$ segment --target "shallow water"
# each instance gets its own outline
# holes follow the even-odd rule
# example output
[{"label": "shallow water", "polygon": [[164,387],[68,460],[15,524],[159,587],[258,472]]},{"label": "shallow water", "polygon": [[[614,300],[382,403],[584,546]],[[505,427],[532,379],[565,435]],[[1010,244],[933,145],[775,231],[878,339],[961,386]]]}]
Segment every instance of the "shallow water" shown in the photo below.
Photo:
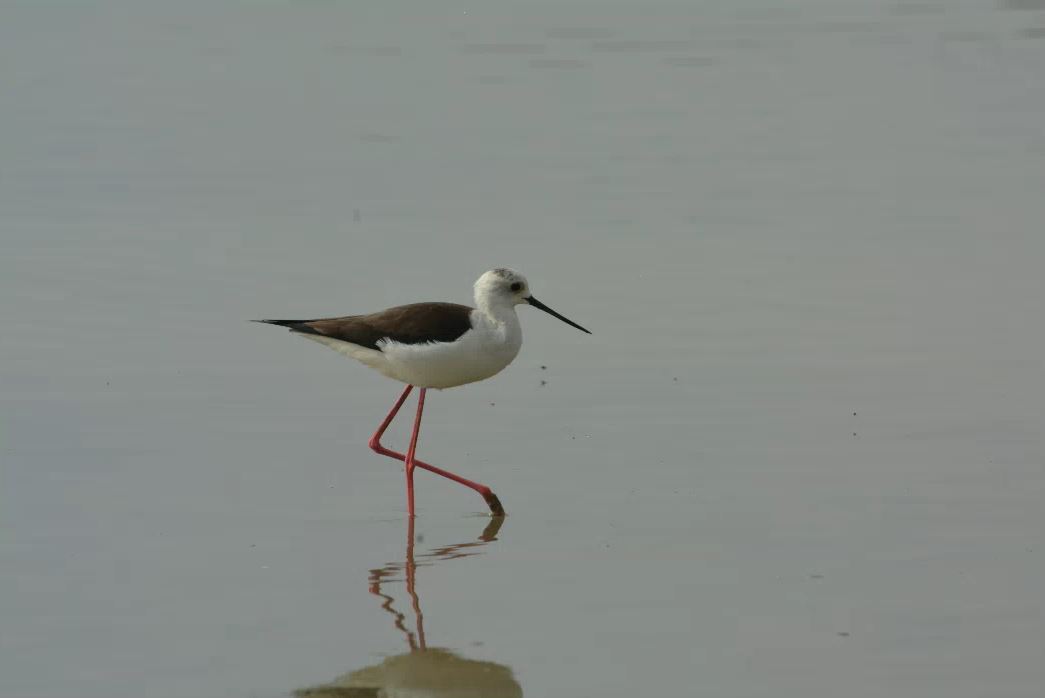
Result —
[{"label": "shallow water", "polygon": [[[466,695],[471,669],[502,682],[479,692],[534,696],[1038,696],[1045,681],[1043,396],[1042,260],[1045,255],[1045,16],[1030,3],[850,2],[643,4],[573,1],[558,3],[432,4],[268,3],[6,3],[0,13],[0,300],[4,324],[0,341],[0,696],[40,697],[365,695],[386,682],[456,681],[443,695]],[[513,366],[490,382],[429,395],[421,457],[493,486],[510,513],[494,536],[475,493],[420,473],[415,535],[408,535],[401,471],[365,447],[399,387],[338,355],[246,319],[365,311],[421,299],[465,302],[479,272],[503,264],[526,272],[538,297],[595,332],[591,337],[523,308],[525,347]],[[403,444],[407,418],[390,431],[391,444]]]}]

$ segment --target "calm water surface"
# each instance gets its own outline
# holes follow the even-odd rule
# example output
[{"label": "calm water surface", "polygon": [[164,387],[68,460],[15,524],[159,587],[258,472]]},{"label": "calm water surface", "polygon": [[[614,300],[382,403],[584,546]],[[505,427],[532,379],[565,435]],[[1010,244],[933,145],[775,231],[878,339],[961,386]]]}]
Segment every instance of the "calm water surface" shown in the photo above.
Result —
[{"label": "calm water surface", "polygon": [[[566,2],[555,3],[113,3],[5,2],[0,9],[0,663],[0,697],[350,696],[427,690],[439,696],[1038,697],[1045,682],[1044,329],[1045,13],[1036,2]],[[416,529],[408,531],[401,470],[365,447],[399,386],[333,353],[246,319],[355,313],[422,299],[467,302],[475,276],[500,264],[524,270],[541,299],[595,332],[591,337],[523,308],[523,354],[501,377],[429,396],[421,456],[494,486],[510,515],[496,531],[474,492],[419,474]],[[407,419],[389,434],[403,444]]]}]

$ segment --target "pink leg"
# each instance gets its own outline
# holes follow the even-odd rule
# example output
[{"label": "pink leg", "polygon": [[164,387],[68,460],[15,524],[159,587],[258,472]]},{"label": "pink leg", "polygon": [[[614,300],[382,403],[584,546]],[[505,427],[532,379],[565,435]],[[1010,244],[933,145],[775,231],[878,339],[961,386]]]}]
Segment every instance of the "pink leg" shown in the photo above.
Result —
[{"label": "pink leg", "polygon": [[369,440],[369,447],[373,450],[383,455],[389,455],[381,444],[380,440],[409,395],[413,388],[412,384],[407,386],[396,402],[393,407],[379,427]]},{"label": "pink leg", "polygon": [[[476,491],[482,496],[495,516],[503,516],[505,512],[499,500],[489,487],[466,479],[448,471],[439,468],[411,456],[413,465],[450,479]],[[408,456],[384,447],[380,440],[414,387],[408,385],[398,399],[390,412],[369,441],[370,448],[380,454],[406,462]],[[416,437],[419,430],[421,406],[423,402],[423,393],[425,389],[422,389],[422,396],[419,400],[419,408],[412,443],[416,448]],[[410,505],[412,498],[412,488],[409,484],[413,480],[408,467],[408,508],[412,517],[413,511]]]},{"label": "pink leg", "polygon": [[427,388],[420,388],[414,425],[405,461],[407,488],[408,516],[412,518],[415,514],[414,504],[413,475],[415,467],[415,455]]}]

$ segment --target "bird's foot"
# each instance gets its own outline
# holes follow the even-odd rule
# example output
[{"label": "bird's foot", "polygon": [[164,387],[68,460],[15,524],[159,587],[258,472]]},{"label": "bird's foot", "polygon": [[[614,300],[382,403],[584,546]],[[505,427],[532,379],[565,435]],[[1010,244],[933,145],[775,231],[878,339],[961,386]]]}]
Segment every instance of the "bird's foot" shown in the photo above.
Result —
[{"label": "bird's foot", "polygon": [[488,490],[482,494],[491,511],[492,516],[497,517],[502,517],[506,515],[506,513],[498,497],[491,491]]}]

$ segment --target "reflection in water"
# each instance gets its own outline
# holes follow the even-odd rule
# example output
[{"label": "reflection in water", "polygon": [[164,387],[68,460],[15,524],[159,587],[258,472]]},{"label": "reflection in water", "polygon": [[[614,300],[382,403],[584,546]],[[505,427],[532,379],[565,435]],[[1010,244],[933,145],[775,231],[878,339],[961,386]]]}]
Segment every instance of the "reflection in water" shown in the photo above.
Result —
[{"label": "reflection in water", "polygon": [[[371,570],[368,579],[370,592],[382,600],[381,607],[392,616],[394,626],[403,634],[410,651],[387,658],[378,664],[349,672],[329,683],[295,691],[297,698],[394,698],[398,696],[429,697],[521,698],[523,692],[508,667],[490,662],[465,659],[445,649],[427,647],[416,577],[416,568],[434,565],[438,562],[481,554],[480,548],[495,540],[505,518],[493,517],[477,540],[441,547],[415,556],[414,517],[409,517],[408,522],[405,562],[393,563]],[[381,586],[404,581],[414,621],[414,630],[408,627],[407,612],[397,609],[395,597]]]}]

